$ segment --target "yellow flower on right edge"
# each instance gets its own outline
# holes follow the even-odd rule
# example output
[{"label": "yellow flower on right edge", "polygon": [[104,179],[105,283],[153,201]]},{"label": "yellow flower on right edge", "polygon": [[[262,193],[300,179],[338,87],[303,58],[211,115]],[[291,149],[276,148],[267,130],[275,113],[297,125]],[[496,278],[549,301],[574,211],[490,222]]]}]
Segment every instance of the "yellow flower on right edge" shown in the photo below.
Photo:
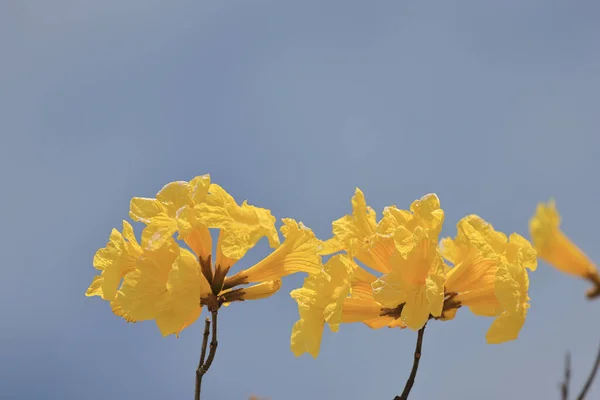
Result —
[{"label": "yellow flower on right edge", "polygon": [[529,225],[531,237],[539,257],[562,272],[583,278],[592,282],[595,286],[586,293],[587,297],[591,299],[600,296],[600,275],[596,266],[581,249],[576,246],[560,229],[561,218],[556,208],[555,202],[551,199],[546,204],[542,203],[537,206],[536,213],[530,221]]}]

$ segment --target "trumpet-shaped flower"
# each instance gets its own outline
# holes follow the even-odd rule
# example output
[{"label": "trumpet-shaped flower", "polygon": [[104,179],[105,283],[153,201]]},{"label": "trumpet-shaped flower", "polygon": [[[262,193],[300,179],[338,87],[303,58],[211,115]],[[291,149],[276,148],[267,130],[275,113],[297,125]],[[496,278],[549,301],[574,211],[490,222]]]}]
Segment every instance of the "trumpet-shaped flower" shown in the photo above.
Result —
[{"label": "trumpet-shaped flower", "polygon": [[329,321],[331,330],[337,330],[337,326],[341,321],[342,304],[344,299],[349,293],[354,268],[353,263],[348,257],[341,255],[333,256],[325,265],[322,272],[305,278],[303,288],[292,290],[291,295],[298,304],[300,319],[293,327],[291,337],[291,349],[297,357],[307,351],[315,358],[318,356],[322,334],[325,323]]},{"label": "trumpet-shaped flower", "polygon": [[562,272],[590,280],[596,287],[587,293],[589,298],[600,295],[600,275],[596,266],[579,247],[578,247],[566,236],[560,228],[561,218],[556,208],[554,200],[550,200],[547,204],[539,204],[535,214],[529,224],[532,240],[540,258],[544,260]]},{"label": "trumpet-shaped flower", "polygon": [[[292,335],[292,349],[297,356],[306,351],[317,357],[323,328],[327,322],[332,331],[337,331],[340,323],[362,322],[375,330],[386,326],[404,328],[412,325],[413,329],[425,323],[431,312],[440,315],[444,298],[443,287],[444,266],[436,244],[443,220],[443,212],[439,207],[439,201],[435,195],[425,196],[422,200],[414,202],[410,211],[399,210],[394,207],[388,207],[384,210],[382,219],[378,222],[374,210],[367,205],[363,192],[356,188],[352,201],[352,213],[332,222],[333,237],[323,243],[320,254],[326,255],[342,251],[347,255],[331,257],[321,274],[307,278],[303,288],[291,293],[298,303],[301,317],[294,327]],[[355,260],[384,275],[380,279],[351,260]],[[329,313],[333,309],[337,312]]]},{"label": "trumpet-shaped flower", "polygon": [[297,301],[300,315],[300,319],[295,324],[292,330],[291,341],[291,349],[297,357],[308,351],[315,359],[320,351],[321,338],[325,324],[329,325],[331,331],[337,332],[341,323],[350,323],[361,322],[373,329],[377,329],[387,326],[404,328],[405,324],[399,319],[401,309],[390,309],[377,302],[373,296],[371,285],[377,277],[360,267],[347,255],[335,255],[328,260],[320,274],[312,275],[305,279],[303,287],[291,292],[291,296]]},{"label": "trumpet-shaped flower", "polygon": [[95,277],[92,283],[86,292],[86,296],[99,296],[103,299],[109,301],[113,300],[123,277],[129,272],[134,271],[137,260],[142,255],[142,249],[135,237],[132,226],[126,221],[123,221],[123,225],[122,234],[115,229],[112,230],[107,246],[97,251],[94,257],[93,262],[94,267],[102,272],[100,275]]},{"label": "trumpet-shaped flower", "polygon": [[442,240],[442,252],[445,258],[454,264],[454,267],[448,270],[445,285],[446,292],[451,294],[444,313],[445,319],[452,319],[457,307],[466,305],[475,315],[497,317],[486,336],[489,343],[499,343],[516,339],[524,321],[529,304],[528,291],[529,282],[525,268],[535,270],[537,265],[535,252],[529,242],[515,232],[508,238],[502,233],[494,230],[493,226],[476,215],[469,215],[457,223],[457,235],[455,239],[446,238]]},{"label": "trumpet-shaped flower", "polygon": [[372,284],[375,299],[387,307],[396,308],[402,305],[401,318],[406,325],[413,330],[417,330],[424,326],[431,315],[435,317],[441,316],[445,297],[444,292],[445,268],[437,243],[439,234],[443,224],[444,216],[438,197],[434,194],[429,194],[412,203],[409,211],[389,208],[389,212],[396,220],[397,227],[394,232],[394,238],[395,250],[390,259],[391,270]]},{"label": "trumpet-shaped flower", "polygon": [[[132,198],[130,213],[132,218],[147,224],[142,234],[142,247],[136,242],[131,225],[124,223],[123,235],[114,229],[106,248],[99,250],[93,264],[102,271],[93,281],[86,295],[99,295],[110,302],[113,312],[130,322],[155,320],[163,335],[178,334],[199,317],[204,305],[214,312],[222,305],[233,302],[266,298],[277,292],[281,286],[281,278],[295,272],[320,273],[322,269],[321,257],[317,254],[321,244],[310,229],[291,219],[284,219],[281,231],[286,239],[280,244],[274,218],[269,211],[244,203],[240,206],[219,185],[211,184],[208,174],[186,182],[176,182],[166,185],[157,195],[156,199]],[[267,237],[271,246],[277,248],[255,265],[227,278],[230,268],[263,237]],[[213,263],[211,228],[220,229]],[[172,236],[177,232],[192,251],[182,248]],[[256,283],[250,286],[238,287],[248,283]]]}]

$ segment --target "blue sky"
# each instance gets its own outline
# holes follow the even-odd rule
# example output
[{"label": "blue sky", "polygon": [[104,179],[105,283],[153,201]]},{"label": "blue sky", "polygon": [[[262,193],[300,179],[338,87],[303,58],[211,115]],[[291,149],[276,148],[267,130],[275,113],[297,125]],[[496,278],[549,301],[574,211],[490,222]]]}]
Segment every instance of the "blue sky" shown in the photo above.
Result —
[{"label": "blue sky", "polygon": [[[9,1],[0,2],[0,176],[3,182],[1,248],[4,257],[0,293],[0,397],[10,399],[142,399],[191,398],[203,327],[196,323],[178,338],[163,338],[153,323],[128,324],[111,314],[107,303],[83,296],[95,273],[91,263],[95,252],[127,215],[131,196],[153,196],[165,183],[207,173],[237,198],[272,210],[275,216],[300,219],[324,239],[331,234],[331,221],[350,211],[350,198],[358,185],[376,211],[392,204],[403,207],[428,192],[438,193],[447,216],[443,236],[454,235],[457,220],[475,212],[503,231],[527,234],[527,223],[537,204],[553,195],[563,216],[565,230],[593,259],[600,260],[598,243],[600,87],[599,25],[600,5],[594,1],[461,2],[337,1],[204,1],[179,0]],[[373,332],[363,325],[343,325],[338,333],[325,332],[319,358],[295,358],[289,350],[289,333],[298,313],[289,291],[302,284],[303,276],[288,277],[279,293],[267,300],[234,305],[221,312],[219,352],[203,386],[205,399],[244,399],[255,393],[273,400],[330,399],[390,399],[401,391],[412,362],[415,332],[386,329]],[[452,399],[557,398],[565,350],[573,351],[574,390],[580,388],[592,363],[600,337],[600,304],[585,301],[586,283],[562,275],[543,264],[531,277],[531,310],[518,341],[493,346],[485,344],[485,333],[491,321],[461,310],[453,322],[430,324],[426,332],[421,365],[411,399],[447,398]],[[267,254],[266,243],[261,242],[240,265],[246,266]]]}]

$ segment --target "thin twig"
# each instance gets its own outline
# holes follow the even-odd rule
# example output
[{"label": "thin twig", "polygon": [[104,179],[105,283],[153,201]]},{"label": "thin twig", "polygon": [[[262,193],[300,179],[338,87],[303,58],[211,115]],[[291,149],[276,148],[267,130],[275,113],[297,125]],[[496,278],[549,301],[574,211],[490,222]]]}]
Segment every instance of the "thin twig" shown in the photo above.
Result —
[{"label": "thin twig", "polygon": [[394,398],[394,400],[407,400],[411,390],[414,384],[420,360],[421,356],[421,351],[424,332],[426,325],[424,325],[418,332],[413,364],[412,369],[403,391],[401,395]]},{"label": "thin twig", "polygon": [[562,400],[568,400],[569,396],[569,387],[571,375],[571,361],[570,354],[568,351],[565,356],[564,380],[561,386]]},{"label": "thin twig", "polygon": [[[216,351],[218,345],[217,336],[217,321],[218,309],[211,310],[212,320],[212,332],[209,352],[205,362],[201,355],[201,358],[203,362],[198,368],[196,372],[196,395],[195,400],[200,400],[200,393],[201,389],[202,379],[210,367],[215,357]],[[205,354],[206,345],[205,344],[208,338],[207,331],[205,328],[205,334],[203,344],[203,353]],[[207,317],[207,324],[209,320]],[[204,326],[207,327],[208,325]]]},{"label": "thin twig", "polygon": [[580,394],[577,398],[577,400],[582,400],[584,399],[592,384],[598,370],[600,366],[600,349],[599,349],[594,365],[582,390]]},{"label": "thin twig", "polygon": [[195,400],[200,400],[201,380],[201,376],[200,371],[203,364],[204,364],[210,331],[210,322],[211,324],[210,318],[205,318],[205,326],[203,336],[202,346],[200,358],[198,366],[196,372],[195,395]]}]

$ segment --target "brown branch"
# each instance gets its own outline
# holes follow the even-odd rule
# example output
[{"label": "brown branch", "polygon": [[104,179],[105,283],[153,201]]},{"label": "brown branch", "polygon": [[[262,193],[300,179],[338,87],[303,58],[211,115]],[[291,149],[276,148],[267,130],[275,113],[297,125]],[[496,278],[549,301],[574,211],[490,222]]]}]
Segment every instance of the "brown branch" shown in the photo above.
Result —
[{"label": "brown branch", "polygon": [[196,371],[195,394],[195,400],[199,400],[200,398],[201,382],[201,378],[200,371],[203,364],[204,364],[210,331],[210,318],[205,318],[205,325],[203,337],[201,353],[199,363]]},{"label": "brown branch", "polygon": [[[197,392],[198,396],[195,400],[200,400],[200,393],[201,389],[202,379],[210,367],[215,357],[216,351],[218,345],[217,336],[217,321],[218,309],[216,309],[211,311],[212,317],[212,332],[209,352],[207,357],[203,364],[199,366],[196,372],[197,388]],[[207,339],[207,336],[204,337]],[[205,333],[206,336],[206,330]]]},{"label": "brown branch", "polygon": [[394,398],[394,400],[407,400],[411,390],[414,384],[420,360],[421,356],[421,351],[424,332],[426,325],[424,325],[418,332],[417,337],[417,341],[415,350],[414,355],[414,359],[412,369],[403,391],[401,395]]},{"label": "brown branch", "polygon": [[570,354],[568,351],[565,356],[564,380],[561,386],[562,400],[568,400],[569,396],[569,387],[571,375],[571,361]]},{"label": "brown branch", "polygon": [[598,370],[600,366],[600,347],[593,367],[583,388],[581,392],[577,398],[577,400],[582,400],[584,399],[592,384]]}]

